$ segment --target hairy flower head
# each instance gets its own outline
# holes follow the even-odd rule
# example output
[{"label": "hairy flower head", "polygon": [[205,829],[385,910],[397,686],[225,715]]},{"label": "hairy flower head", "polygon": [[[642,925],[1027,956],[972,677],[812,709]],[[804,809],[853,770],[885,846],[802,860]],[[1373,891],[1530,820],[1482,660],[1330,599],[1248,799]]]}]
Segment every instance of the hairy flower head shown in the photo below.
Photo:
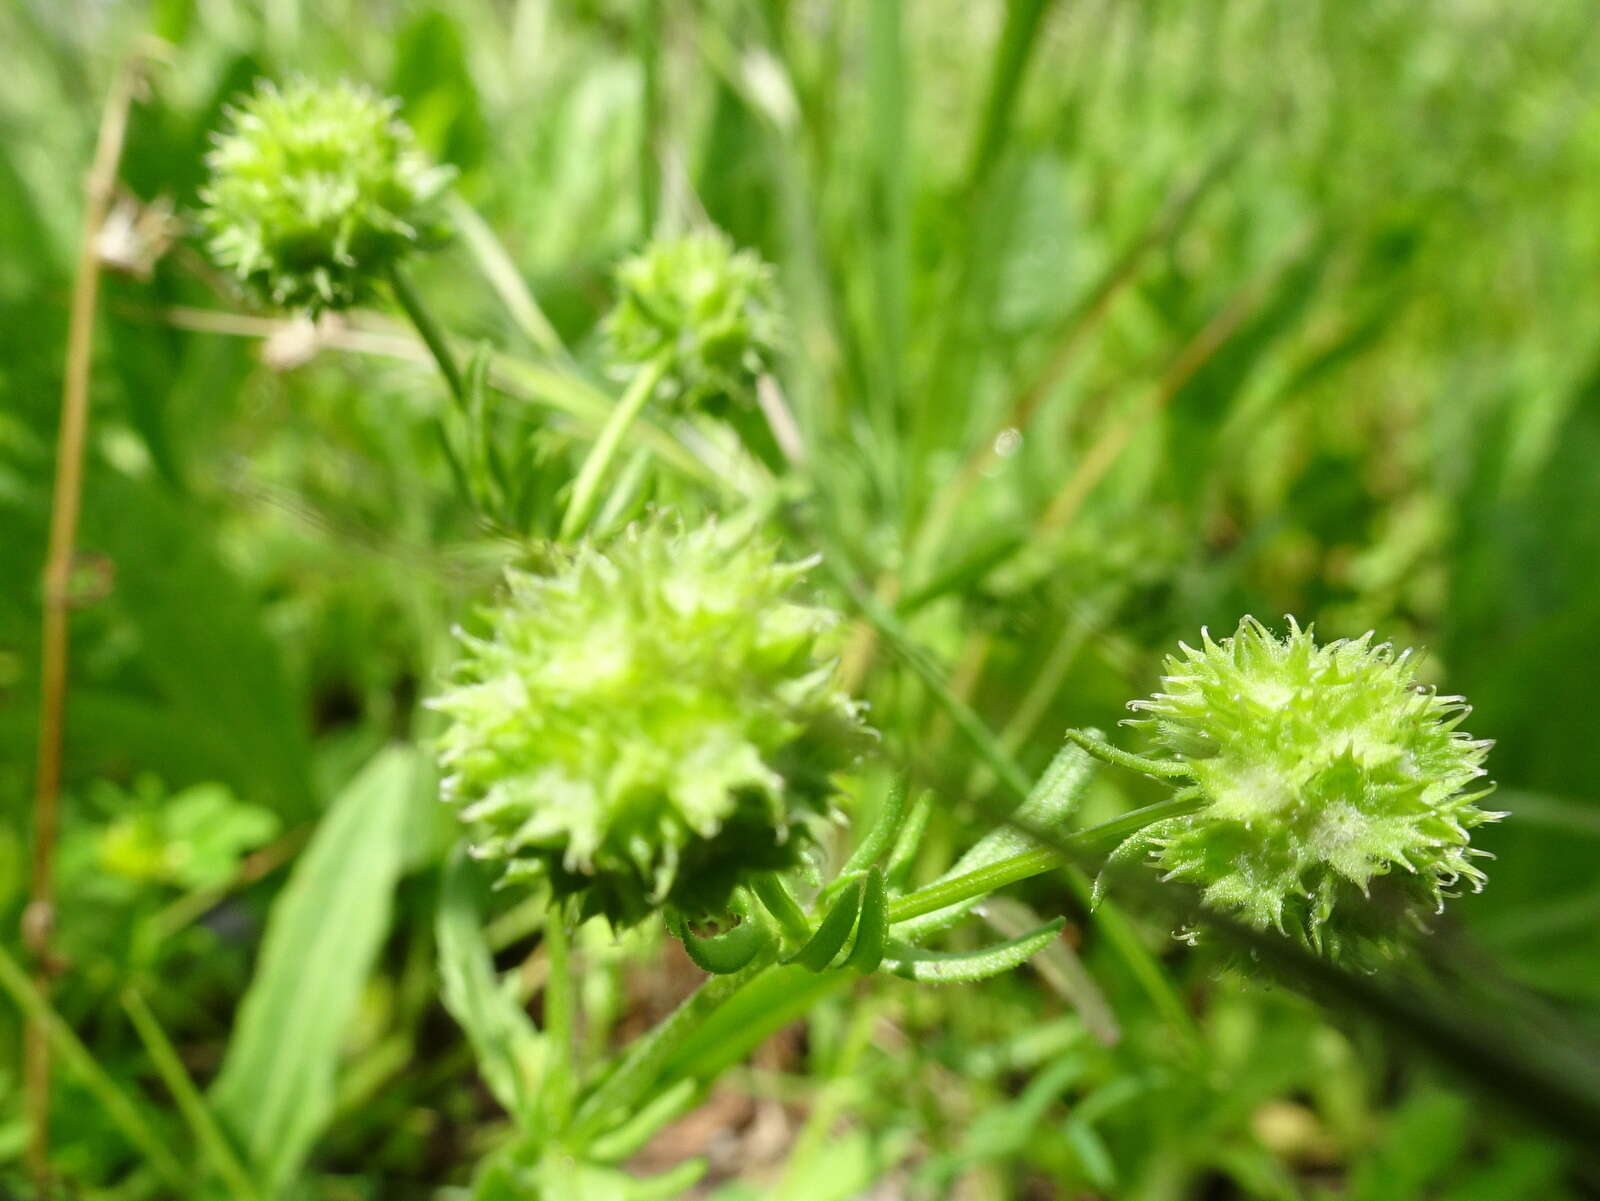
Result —
[{"label": "hairy flower head", "polygon": [[620,297],[604,324],[610,351],[618,364],[635,369],[666,359],[661,391],[686,409],[722,398],[744,396],[770,363],[778,338],[780,324],[772,268],[751,251],[737,250],[725,234],[713,230],[652,242],[643,252],[622,262],[616,272]]},{"label": "hairy flower head", "polygon": [[351,83],[324,85],[301,79],[280,88],[265,80],[230,113],[232,127],[218,136],[207,160],[212,177],[200,194],[211,253],[248,287],[276,306],[317,310],[348,307],[365,298],[386,269],[419,245],[442,241],[443,227],[432,206],[452,173],[431,163],[415,145],[411,129],[395,116],[398,103]]},{"label": "hairy flower head", "polygon": [[502,863],[504,879],[544,878],[559,898],[573,898],[579,911],[630,924],[667,902],[690,915],[718,913],[746,874],[793,866],[806,840],[808,823],[827,809],[834,774],[850,765],[871,738],[856,704],[837,688],[826,642],[836,614],[790,596],[806,565],[781,563],[774,546],[715,523],[688,530],[660,516],[632,527],[604,550],[587,545],[567,553],[550,575],[509,572],[506,601],[485,613],[486,636],[461,635],[464,649],[448,688],[430,703],[450,720],[440,744],[446,798],[458,802],[476,855]]},{"label": "hairy flower head", "polygon": [[1122,847],[1119,855],[1148,851],[1168,876],[1201,886],[1205,901],[1260,927],[1286,929],[1330,953],[1361,943],[1385,944],[1394,932],[1388,906],[1365,902],[1382,877],[1384,900],[1415,916],[1438,909],[1460,884],[1480,888],[1485,879],[1469,845],[1469,829],[1502,816],[1475,806],[1491,789],[1480,785],[1489,742],[1473,740],[1456,728],[1470,710],[1460,697],[1441,696],[1415,682],[1410,652],[1372,643],[1372,635],[1321,645],[1290,618],[1288,634],[1281,639],[1247,616],[1234,635],[1216,643],[1205,633],[1201,645],[1166,659],[1163,691],[1131,705],[1162,751],[1192,778],[1200,809],[1146,828]]}]

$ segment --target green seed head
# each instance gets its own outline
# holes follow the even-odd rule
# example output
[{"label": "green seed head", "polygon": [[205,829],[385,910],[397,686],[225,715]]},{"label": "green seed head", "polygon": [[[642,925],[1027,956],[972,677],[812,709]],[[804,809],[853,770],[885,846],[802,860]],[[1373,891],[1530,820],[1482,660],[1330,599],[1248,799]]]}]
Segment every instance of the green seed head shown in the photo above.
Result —
[{"label": "green seed head", "polygon": [[398,102],[347,82],[327,86],[296,79],[280,89],[265,81],[231,113],[231,129],[218,136],[208,159],[212,179],[201,192],[203,221],[213,256],[263,299],[283,307],[316,311],[348,307],[366,298],[388,268],[418,246],[441,242],[445,230],[432,205],[452,177],[450,170],[433,165],[415,145],[410,129],[395,116]]},{"label": "green seed head", "polygon": [[541,878],[581,913],[632,924],[667,902],[689,915],[722,912],[734,887],[750,873],[794,866],[808,836],[808,824],[827,810],[834,773],[848,767],[871,741],[857,705],[837,688],[826,636],[838,619],[832,611],[790,597],[804,566],[780,562],[775,547],[714,523],[688,530],[659,517],[632,528],[604,550],[587,545],[567,554],[549,576],[509,572],[507,600],[485,613],[486,637],[461,636],[464,649],[449,687],[431,703],[450,720],[440,745],[446,798],[458,803],[476,855],[502,863],[504,880]]},{"label": "green seed head", "polygon": [[[1205,901],[1260,927],[1286,929],[1329,953],[1361,943],[1387,944],[1394,932],[1394,906],[1413,918],[1435,910],[1463,883],[1477,890],[1485,882],[1467,833],[1472,827],[1504,816],[1475,806],[1491,788],[1479,786],[1489,745],[1455,729],[1470,710],[1460,697],[1445,697],[1415,683],[1410,652],[1372,644],[1372,635],[1322,645],[1290,619],[1289,633],[1281,639],[1247,616],[1234,635],[1217,643],[1204,633],[1202,645],[1166,659],[1162,692],[1132,705],[1162,751],[1185,766],[1203,802],[1197,813],[1155,824],[1134,837],[1119,854],[1149,851],[1166,875],[1201,886]],[[1386,904],[1360,903],[1378,890]]]},{"label": "green seed head", "polygon": [[780,323],[772,269],[753,252],[738,250],[722,232],[710,231],[654,242],[640,254],[624,261],[616,271],[620,298],[604,324],[613,360],[633,370],[666,357],[669,363],[660,389],[686,409],[715,400],[747,396],[756,379],[768,369],[778,340]]}]

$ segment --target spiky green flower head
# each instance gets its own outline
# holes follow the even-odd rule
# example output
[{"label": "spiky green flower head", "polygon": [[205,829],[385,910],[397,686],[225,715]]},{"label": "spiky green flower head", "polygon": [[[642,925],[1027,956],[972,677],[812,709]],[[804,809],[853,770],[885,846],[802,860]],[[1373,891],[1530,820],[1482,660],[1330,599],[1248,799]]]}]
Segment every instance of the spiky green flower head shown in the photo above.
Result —
[{"label": "spiky green flower head", "polygon": [[725,525],[684,528],[674,519],[653,515],[603,548],[587,544],[563,553],[550,574],[508,573],[505,602],[484,612],[484,635],[460,634],[463,650],[447,689],[430,703],[450,720],[440,744],[446,799],[458,802],[476,856],[502,864],[504,880],[542,879],[582,916],[602,914],[619,926],[636,922],[667,903],[693,918],[724,912],[735,885],[755,873],[794,866],[808,840],[809,827],[829,808],[835,774],[849,767],[873,741],[858,706],[836,686],[831,634],[837,614],[793,594],[807,565],[782,562],[775,546]]},{"label": "spiky green flower head", "polygon": [[442,242],[445,228],[434,206],[453,173],[435,165],[416,147],[411,129],[395,116],[398,102],[348,82],[326,85],[299,78],[280,88],[265,80],[230,113],[231,128],[217,136],[207,161],[212,177],[200,193],[210,252],[251,290],[277,306],[315,311],[346,308],[367,298],[388,269],[416,248]]},{"label": "spiky green flower head", "polygon": [[1192,779],[1199,811],[1145,828],[1119,850],[1120,855],[1149,851],[1167,876],[1198,885],[1206,902],[1259,927],[1287,930],[1325,954],[1364,948],[1390,949],[1402,925],[1438,909],[1463,884],[1479,890],[1485,880],[1468,840],[1471,828],[1503,816],[1475,805],[1492,788],[1481,785],[1489,742],[1474,740],[1456,728],[1470,710],[1460,697],[1442,696],[1415,681],[1411,652],[1372,642],[1372,635],[1320,645],[1290,617],[1288,633],[1281,639],[1247,616],[1234,634],[1218,643],[1204,632],[1201,646],[1166,659],[1163,691],[1129,706],[1145,716],[1127,723],[1146,727],[1160,749]]},{"label": "spiky green flower head", "polygon": [[772,268],[753,252],[739,249],[721,231],[711,230],[656,241],[617,267],[618,301],[604,323],[609,350],[614,362],[634,372],[664,362],[664,374],[657,391],[687,410],[713,401],[747,397],[759,376],[769,369],[778,342],[781,324]]}]

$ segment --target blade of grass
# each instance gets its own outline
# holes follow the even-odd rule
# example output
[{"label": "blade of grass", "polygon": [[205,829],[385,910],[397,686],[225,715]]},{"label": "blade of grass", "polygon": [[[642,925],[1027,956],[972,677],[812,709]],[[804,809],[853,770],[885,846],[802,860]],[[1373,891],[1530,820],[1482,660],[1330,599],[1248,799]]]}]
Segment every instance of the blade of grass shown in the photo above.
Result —
[{"label": "blade of grass", "polygon": [[1228,342],[1269,294],[1273,283],[1294,265],[1312,241],[1308,232],[1290,241],[1288,248],[1261,273],[1241,287],[1221,310],[1177,353],[1168,366],[1118,419],[1107,425],[1083,455],[1040,519],[1039,528],[1046,531],[1066,527],[1138,432],[1181,391],[1184,385]]},{"label": "blade of grass", "polygon": [[476,209],[453,192],[448,201],[450,216],[483,274],[528,343],[552,360],[567,361],[570,356],[559,335],[539,305],[517,265],[493,230]]},{"label": "blade of grass", "polygon": [[1062,321],[1054,339],[1054,349],[1039,372],[1016,395],[1003,418],[977,443],[959,470],[929,504],[917,534],[915,558],[917,562],[934,561],[966,494],[998,463],[997,440],[1005,429],[1026,430],[1086,339],[1111,311],[1114,303],[1138,277],[1149,256],[1158,247],[1172,244],[1202,200],[1237,161],[1245,143],[1243,137],[1217,154],[1188,185],[1175,191],[1111,263]]},{"label": "blade of grass", "polygon": [[121,1002],[157,1071],[177,1105],[204,1157],[235,1198],[245,1201],[257,1201],[261,1196],[210,1108],[193,1083],[173,1046],[140,993],[131,987],[122,992]]},{"label": "blade of grass", "polygon": [[638,0],[635,37],[641,70],[641,118],[638,152],[638,171],[640,236],[647,239],[656,231],[662,187],[659,157],[664,104],[661,80],[662,37],[660,0]]},{"label": "blade of grass", "polygon": [[0,944],[0,986],[28,1020],[35,1024],[60,1060],[74,1074],[99,1103],[106,1115],[143,1157],[156,1174],[180,1196],[189,1194],[192,1177],[147,1121],[139,1107],[107,1073],[39,989],[35,987],[19,963]]}]

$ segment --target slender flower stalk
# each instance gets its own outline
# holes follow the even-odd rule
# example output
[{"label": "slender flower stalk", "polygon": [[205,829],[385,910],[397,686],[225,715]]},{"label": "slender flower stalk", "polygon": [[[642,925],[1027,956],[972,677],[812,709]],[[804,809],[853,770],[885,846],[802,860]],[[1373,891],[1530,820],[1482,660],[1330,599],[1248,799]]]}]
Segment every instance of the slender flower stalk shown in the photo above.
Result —
[{"label": "slender flower stalk", "polygon": [[564,515],[560,533],[563,539],[573,539],[584,531],[598,502],[600,485],[627,432],[638,418],[671,362],[664,356],[649,364],[633,378],[622,398],[618,401],[580,470]]}]

